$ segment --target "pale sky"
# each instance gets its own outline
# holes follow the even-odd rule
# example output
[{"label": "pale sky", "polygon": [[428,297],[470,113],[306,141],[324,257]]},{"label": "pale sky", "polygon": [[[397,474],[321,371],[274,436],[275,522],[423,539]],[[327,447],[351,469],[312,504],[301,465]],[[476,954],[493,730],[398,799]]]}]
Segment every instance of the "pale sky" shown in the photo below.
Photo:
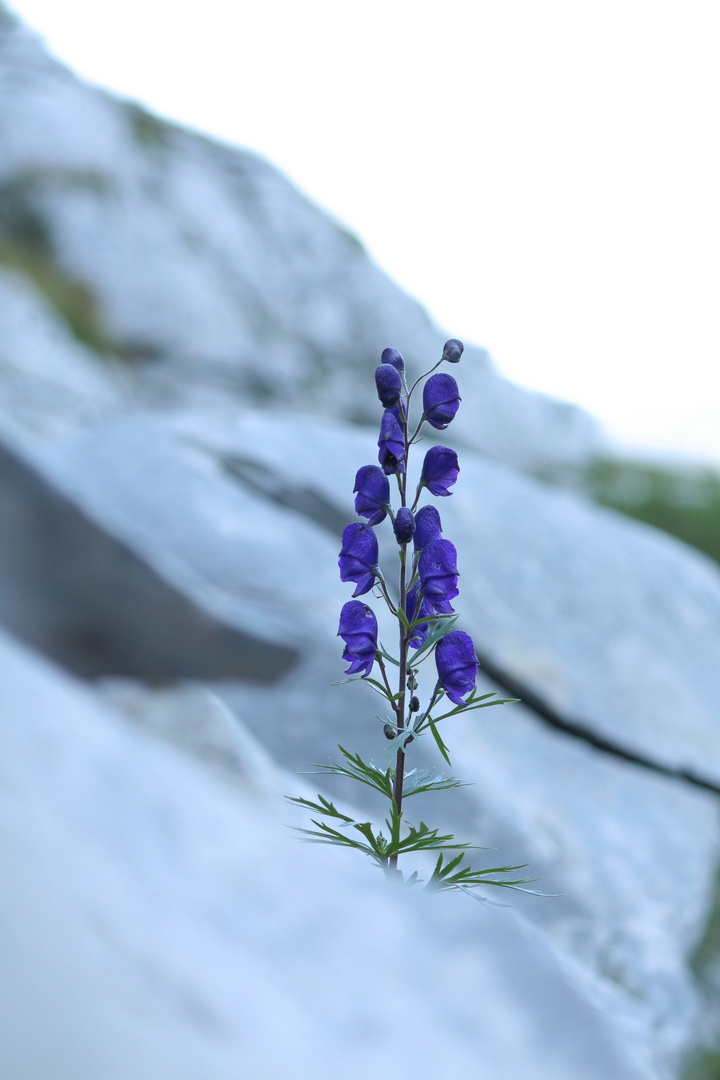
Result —
[{"label": "pale sky", "polygon": [[15,10],[44,35],[51,50],[80,74],[182,122],[260,152],[280,167],[311,197],[356,231],[380,266],[422,302],[449,334],[485,345],[508,378],[584,405],[624,439],[720,457],[720,61],[720,4],[655,0],[443,0],[367,0],[355,5],[334,0],[112,0],[10,0]]}]

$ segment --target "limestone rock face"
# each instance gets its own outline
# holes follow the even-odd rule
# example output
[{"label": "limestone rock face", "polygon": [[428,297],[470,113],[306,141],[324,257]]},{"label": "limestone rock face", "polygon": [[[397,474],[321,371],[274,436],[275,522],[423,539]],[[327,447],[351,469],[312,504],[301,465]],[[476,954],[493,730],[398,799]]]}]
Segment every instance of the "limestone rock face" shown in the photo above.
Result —
[{"label": "limestone rock face", "polygon": [[[374,417],[373,401],[356,390],[374,368],[385,345],[396,345],[414,366],[433,364],[447,335],[432,324],[422,307],[396,286],[372,263],[358,241],[297,191],[288,179],[260,158],[181,129],[83,83],[45,55],[32,33],[7,21],[0,26],[0,77],[4,106],[0,115],[0,261],[21,267],[43,288],[88,343],[125,359],[138,403],[166,406],[173,401],[204,402],[220,413],[236,409],[239,401],[298,409],[358,421]],[[484,350],[467,346],[465,388],[473,413],[459,421],[457,435],[490,455],[528,468],[586,458],[602,441],[596,423],[578,408],[518,389],[501,378]]]},{"label": "limestone rock face", "polygon": [[[51,491],[81,512],[87,528],[86,552],[107,535],[152,571],[156,588],[171,590],[238,642],[234,664],[220,671],[222,694],[273,756],[296,772],[308,761],[325,760],[337,741],[371,756],[383,753],[374,697],[364,686],[329,687],[342,673],[336,632],[338,612],[351,590],[339,582],[336,569],[339,530],[352,516],[350,496],[355,468],[372,458],[373,434],[316,419],[248,413],[226,427],[198,414],[122,420],[35,452],[26,467],[42,474]],[[708,767],[720,737],[712,703],[718,689],[709,651],[720,632],[720,574],[704,559],[646,529],[465,452],[457,492],[440,505],[445,533],[461,551],[462,625],[503,664],[565,708],[589,702],[584,717],[595,729],[672,764]],[[514,902],[562,952],[581,966],[594,999],[650,1058],[674,1062],[696,1024],[698,1001],[687,962],[706,922],[718,845],[717,812],[714,797],[619,761],[546,729],[523,706],[501,706],[463,720],[449,736],[458,773],[479,783],[448,802],[446,811],[459,834],[500,850],[500,863],[529,860],[553,899]],[[84,656],[83,675],[168,679],[131,622],[124,622],[124,667],[110,655]],[[628,628],[661,656],[666,679],[656,683],[655,668],[639,666],[629,687],[619,641]],[[116,588],[141,626],[148,625],[143,600],[148,587],[124,586],[119,568]],[[674,682],[682,696],[690,741],[666,707],[667,686]],[[278,659],[262,686],[248,671],[248,642],[254,643],[250,666]],[[589,589],[599,645],[584,651]],[[160,640],[176,631],[156,608],[151,621]],[[682,635],[671,631],[692,603],[701,615],[685,621]],[[100,608],[110,626],[115,620],[113,596],[107,594]],[[196,674],[206,661],[201,638],[194,636]],[[668,628],[657,619],[656,596],[663,596]],[[601,641],[612,646],[606,663],[597,664]],[[419,747],[419,760],[433,763],[431,747]],[[388,525],[385,531],[387,560],[395,547]],[[381,635],[393,632],[380,613]]]},{"label": "limestone rock face", "polygon": [[[397,1075],[425,1075],[428,1070],[462,1074],[478,1067],[534,1080],[606,1080],[652,1080],[657,1074],[623,1043],[611,1023],[589,1003],[578,976],[514,913],[458,904],[449,920],[441,902],[390,888],[361,865],[295,844],[284,828],[277,799],[252,787],[226,788],[196,766],[122,721],[85,690],[1,636],[0,787],[3,887],[0,893],[0,1069],[11,1080],[59,1079],[223,1080],[238,1076],[363,1078],[390,1070]],[[394,1017],[398,1000],[410,1012],[412,1032],[400,1039]]]},{"label": "limestone rock face", "polygon": [[[31,32],[0,14],[0,683],[0,1075],[11,1080],[63,1079],[218,1080],[245,1072],[253,1077],[484,1074],[538,1080],[675,1079],[702,1010],[689,959],[708,922],[719,843],[716,796],[548,728],[528,705],[505,705],[458,720],[448,735],[455,772],[476,785],[447,795],[439,821],[469,841],[497,849],[476,854],[481,865],[529,862],[549,897],[514,897],[512,911],[394,891],[361,863],[295,844],[282,824],[300,821],[278,796],[307,792],[306,762],[326,759],[338,742],[380,761],[385,753],[375,698],[366,685],[343,686],[337,614],[352,590],[337,579],[338,536],[351,519],[355,470],[376,460],[379,412],[371,377],[383,346],[398,346],[416,375],[432,364],[446,335],[370,262],[360,245],[263,160],[167,124],[80,81],[46,56]],[[457,373],[464,402],[445,441],[460,448],[460,483],[438,509],[459,554],[461,623],[491,670],[504,674],[597,738],[676,772],[691,771],[720,786],[720,572],[683,545],[524,476],[521,471],[581,461],[598,448],[598,429],[583,412],[504,382],[483,350],[468,347]],[[387,522],[381,526],[381,564],[393,574],[396,546]],[[325,790],[373,815],[379,808],[329,781]],[[417,763],[438,765],[434,744],[419,740]],[[397,1001],[412,1024],[412,1036],[398,1042]],[[380,612],[381,637],[392,648],[392,626]]]}]

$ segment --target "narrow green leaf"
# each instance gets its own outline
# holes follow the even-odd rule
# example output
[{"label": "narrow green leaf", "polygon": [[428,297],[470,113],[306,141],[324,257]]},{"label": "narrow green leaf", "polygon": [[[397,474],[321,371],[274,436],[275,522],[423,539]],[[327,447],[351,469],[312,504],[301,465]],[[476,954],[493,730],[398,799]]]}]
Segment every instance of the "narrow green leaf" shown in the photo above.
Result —
[{"label": "narrow green leaf", "polygon": [[428,716],[427,720],[432,734],[440,752],[447,763],[451,766],[451,762],[445,745],[437,730],[434,721]]},{"label": "narrow green leaf", "polygon": [[461,706],[457,706],[453,709],[442,715],[436,718],[434,722],[438,723],[442,720],[460,714],[464,712],[487,707],[512,703],[516,703],[522,699],[499,699],[491,701],[482,701],[478,698],[477,702],[471,704],[468,702]]},{"label": "narrow green leaf", "polygon": [[375,653],[379,652],[382,657],[391,663],[395,666],[399,667],[399,661],[397,660],[386,651],[380,641],[379,646]]}]

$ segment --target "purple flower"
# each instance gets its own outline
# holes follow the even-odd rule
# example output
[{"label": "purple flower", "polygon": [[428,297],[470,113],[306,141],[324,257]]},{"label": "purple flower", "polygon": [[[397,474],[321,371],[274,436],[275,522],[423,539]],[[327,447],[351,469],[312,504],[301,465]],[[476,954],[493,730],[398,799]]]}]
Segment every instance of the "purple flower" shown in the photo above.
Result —
[{"label": "purple flower", "polygon": [[449,614],[454,610],[449,602],[460,594],[457,585],[458,578],[456,549],[450,541],[443,539],[438,539],[429,543],[421,552],[418,567],[422,592],[435,613]]},{"label": "purple flower", "polygon": [[373,667],[377,645],[378,626],[376,618],[371,608],[358,600],[351,600],[344,604],[340,617],[338,635],[344,639],[345,643],[343,654],[343,660],[351,661],[350,666],[345,670],[345,674],[356,674],[362,671],[362,677],[368,677]]},{"label": "purple flower", "polygon": [[423,391],[423,408],[426,420],[436,429],[445,430],[456,414],[459,407],[460,398],[456,381],[452,376],[446,373],[438,373],[431,376],[425,384]]},{"label": "purple flower", "polygon": [[439,679],[450,700],[457,705],[464,704],[463,698],[475,688],[478,663],[472,640],[467,633],[460,631],[451,631],[441,639],[436,648],[435,657]]},{"label": "purple flower", "polygon": [[[420,585],[416,584],[407,594],[405,612],[410,623],[416,618],[425,617],[431,617],[434,613],[431,604],[422,596],[419,609],[417,608],[418,596]],[[409,642],[410,647],[417,649],[428,637],[428,622],[420,624],[413,629]]]},{"label": "purple flower", "polygon": [[404,360],[400,352],[396,349],[389,347],[384,350],[381,356],[381,360],[382,364],[390,364],[400,373],[404,372],[405,368]]},{"label": "purple flower", "polygon": [[404,472],[405,445],[403,431],[399,421],[398,409],[385,409],[381,423],[380,435],[378,441],[379,452],[378,457],[384,473],[387,475]]},{"label": "purple flower", "polygon": [[401,507],[397,512],[393,524],[393,528],[395,536],[399,544],[406,544],[410,542],[415,532],[415,519],[409,508],[405,507]]},{"label": "purple flower", "polygon": [[385,519],[390,502],[390,490],[388,478],[378,466],[368,465],[360,468],[356,474],[354,492],[357,493],[355,500],[355,511],[360,517],[367,517],[369,526],[375,526]]},{"label": "purple flower", "polygon": [[450,339],[444,344],[442,359],[452,363],[458,363],[464,350],[463,343],[457,339]]},{"label": "purple flower", "polygon": [[364,523],[357,522],[348,525],[343,531],[341,552],[338,560],[341,580],[354,582],[358,585],[352,596],[357,597],[369,591],[372,587],[378,562],[378,541],[372,528]]},{"label": "purple flower", "polygon": [[441,537],[442,529],[440,516],[436,508],[432,505],[426,505],[416,512],[415,519],[414,549],[421,552],[430,542]]},{"label": "purple flower", "polygon": [[375,379],[378,396],[384,408],[390,409],[397,405],[400,399],[402,390],[402,382],[400,373],[393,364],[383,363],[375,370]]},{"label": "purple flower", "polygon": [[447,489],[457,481],[459,470],[459,465],[456,452],[450,448],[436,445],[427,450],[423,463],[421,477],[421,485],[427,487],[434,496],[448,496],[452,493]]}]

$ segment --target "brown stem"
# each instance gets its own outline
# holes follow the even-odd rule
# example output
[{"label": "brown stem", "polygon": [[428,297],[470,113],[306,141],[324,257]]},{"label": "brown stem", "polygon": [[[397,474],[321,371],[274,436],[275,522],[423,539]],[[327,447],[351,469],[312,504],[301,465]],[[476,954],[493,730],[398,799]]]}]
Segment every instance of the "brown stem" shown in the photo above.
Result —
[{"label": "brown stem", "polygon": [[[399,695],[397,705],[397,726],[399,732],[405,728],[405,706],[409,633],[399,618],[400,647],[399,660]],[[398,816],[402,809],[405,753],[402,745],[397,752],[393,796]],[[409,396],[402,414],[402,423],[405,447],[405,470],[399,483],[402,507],[406,506],[409,444],[408,429]],[[407,544],[402,544],[400,550],[400,589],[399,610],[405,613],[407,594],[406,564]],[[389,861],[390,869],[397,869],[398,856],[394,854]]]}]

